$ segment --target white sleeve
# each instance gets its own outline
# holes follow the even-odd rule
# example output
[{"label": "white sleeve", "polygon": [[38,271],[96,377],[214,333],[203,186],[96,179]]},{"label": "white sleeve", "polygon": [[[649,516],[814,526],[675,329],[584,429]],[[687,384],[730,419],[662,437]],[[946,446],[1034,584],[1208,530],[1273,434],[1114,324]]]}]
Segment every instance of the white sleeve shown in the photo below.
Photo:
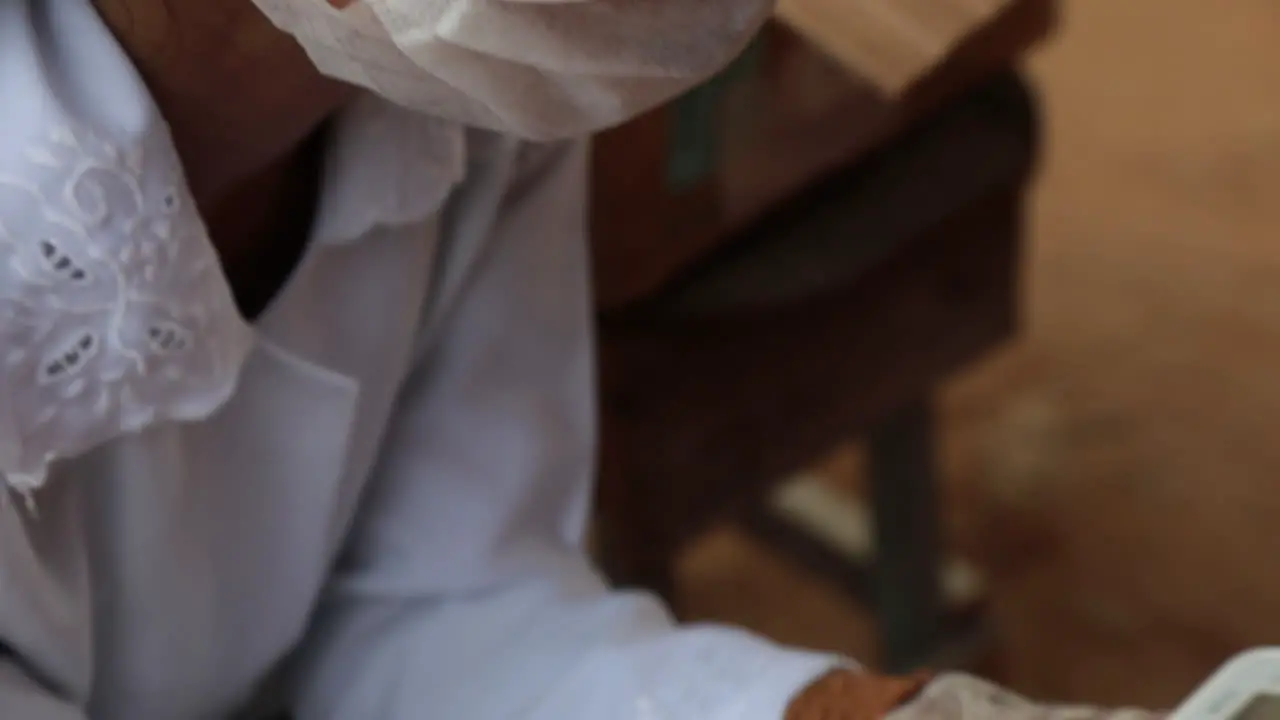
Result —
[{"label": "white sleeve", "polygon": [[66,483],[42,490],[38,517],[27,511],[19,497],[0,487],[0,718],[20,720],[83,720],[91,680],[92,634],[85,542],[78,489]]},{"label": "white sleeve", "polygon": [[611,591],[591,567],[582,546],[591,503],[595,437],[593,344],[584,211],[587,170],[584,144],[556,147],[511,185],[484,254],[432,348],[403,393],[397,418],[348,547],[319,609],[311,643],[303,653],[295,706],[298,719],[466,720],[780,720],[790,699],[802,687],[840,661],[828,656],[786,649],[740,630],[717,626],[675,627],[665,610],[650,596]]},{"label": "white sleeve", "polygon": [[14,665],[0,662],[0,717],[28,720],[86,720],[86,716],[71,702],[58,698],[37,684]]},{"label": "white sleeve", "polygon": [[[45,164],[28,175],[24,163],[41,149],[39,141],[53,132],[64,106],[93,111],[124,106],[134,99],[122,69],[132,70],[89,3],[36,0],[0,0],[0,175],[0,278],[0,351],[9,361],[0,366],[0,466],[12,472],[21,453],[13,407],[15,396],[33,393],[35,371],[14,360],[22,355],[41,358],[34,326],[54,328],[67,298],[54,297],[52,276],[23,272],[22,255],[12,249],[39,238],[69,237],[74,233],[48,230],[33,222],[41,213],[28,213],[26,189],[44,183],[42,172],[59,172]],[[5,473],[0,472],[0,720],[84,720],[92,683],[93,627],[85,516],[81,483],[53,483],[38,494],[38,513],[30,512],[19,493],[11,491]],[[77,92],[90,87],[110,95],[111,103],[96,104],[97,94]],[[68,164],[67,172],[93,164],[86,158]],[[40,306],[51,314],[38,318],[30,313]],[[48,181],[60,193],[70,182]],[[44,412],[48,405],[28,405]]]}]

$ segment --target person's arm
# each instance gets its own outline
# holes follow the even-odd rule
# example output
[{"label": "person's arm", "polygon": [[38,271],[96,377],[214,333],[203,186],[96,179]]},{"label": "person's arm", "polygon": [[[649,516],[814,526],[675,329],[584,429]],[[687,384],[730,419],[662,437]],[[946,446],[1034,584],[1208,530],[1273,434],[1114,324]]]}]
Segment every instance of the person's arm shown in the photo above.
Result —
[{"label": "person's arm", "polygon": [[839,663],[831,656],[785,649],[741,630],[715,626],[677,628],[661,605],[646,595],[611,591],[591,567],[582,546],[590,508],[596,434],[592,326],[584,211],[587,171],[584,145],[536,148],[540,157],[512,182],[482,256],[403,394],[377,471],[341,563],[318,611],[310,645],[304,649],[295,705],[298,720],[352,718],[506,720],[713,720],[781,720],[796,692]]},{"label": "person's arm", "polygon": [[91,615],[88,604],[88,577],[78,492],[72,486],[51,486],[40,493],[37,517],[27,508],[20,497],[0,485],[0,718],[20,720],[87,720],[83,708],[88,698],[92,658]]},{"label": "person's arm", "polygon": [[678,627],[654,598],[611,591],[591,567],[582,548],[591,502],[595,433],[593,346],[584,210],[586,159],[582,145],[539,148],[528,168],[510,183],[488,245],[406,389],[380,466],[304,651],[294,699],[295,720],[876,720],[952,720],[973,717],[1152,720],[1151,714],[1037,705],[967,675],[885,677],[827,655],[787,649],[738,629],[708,625]]}]

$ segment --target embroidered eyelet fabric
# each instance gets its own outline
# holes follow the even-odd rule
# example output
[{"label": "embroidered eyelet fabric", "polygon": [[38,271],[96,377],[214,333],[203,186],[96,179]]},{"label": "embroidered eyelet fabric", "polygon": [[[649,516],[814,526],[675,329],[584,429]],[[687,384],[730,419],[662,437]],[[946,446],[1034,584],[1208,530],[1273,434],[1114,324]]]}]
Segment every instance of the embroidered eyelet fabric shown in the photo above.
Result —
[{"label": "embroidered eyelet fabric", "polygon": [[[230,398],[258,333],[240,314],[210,238],[191,196],[168,127],[131,62],[95,13],[77,0],[7,4],[0,17],[0,98],[4,98],[0,136],[0,479],[25,493],[42,486],[50,464],[158,423],[207,419]],[[336,118],[314,238],[317,243],[343,243],[365,236],[376,227],[420,221],[438,210],[466,171],[466,133],[460,124],[403,109],[373,96],[363,96]]]},{"label": "embroidered eyelet fabric", "polygon": [[[238,311],[212,244],[191,197],[167,127],[127,58],[93,13],[58,13],[64,5],[17,4],[0,30],[0,97],[5,98],[4,129],[0,136],[0,473],[9,486],[28,493],[43,484],[49,463],[84,452],[112,438],[161,422],[199,419],[211,415],[233,392],[241,366],[254,341],[254,332]],[[46,13],[44,18],[21,17],[25,13]]]},{"label": "embroidered eyelet fabric", "polygon": [[[111,439],[158,423],[203,420],[218,410],[234,393],[242,366],[258,334],[240,314],[210,238],[191,196],[168,127],[134,67],[97,15],[77,0],[12,4],[0,16],[0,98],[4,99],[0,137],[0,477],[11,487],[27,493],[41,486],[51,462],[83,453]],[[316,220],[314,242],[340,244],[366,236],[375,228],[420,221],[438,210],[466,172],[466,132],[460,124],[412,112],[373,96],[362,96],[336,118],[326,157],[323,196]]]},{"label": "embroidered eyelet fabric", "polygon": [[191,420],[208,416],[228,398],[252,341],[252,330],[238,313],[214,250],[184,184],[176,157],[154,143],[120,142],[64,118],[48,117],[41,132],[25,141],[21,154],[0,164],[0,438],[0,466],[9,485],[28,492],[42,484],[49,462],[85,451],[106,440],[166,420]]}]

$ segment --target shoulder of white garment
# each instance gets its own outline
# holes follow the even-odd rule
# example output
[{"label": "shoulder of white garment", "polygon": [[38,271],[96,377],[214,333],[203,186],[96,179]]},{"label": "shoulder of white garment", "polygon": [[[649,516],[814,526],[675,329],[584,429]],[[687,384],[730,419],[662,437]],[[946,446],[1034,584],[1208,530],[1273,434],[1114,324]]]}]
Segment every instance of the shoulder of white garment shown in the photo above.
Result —
[{"label": "shoulder of white garment", "polygon": [[[126,54],[86,0],[17,0],[0,4],[0,93],[4,107],[0,129],[0,473],[10,487],[29,494],[43,483],[49,464],[153,424],[206,418],[234,394],[240,368],[255,342],[253,328],[239,313],[212,244],[190,194],[165,121]],[[335,122],[314,241],[335,244],[372,236],[377,227],[423,220],[435,212],[466,169],[463,129],[365,96]]]}]

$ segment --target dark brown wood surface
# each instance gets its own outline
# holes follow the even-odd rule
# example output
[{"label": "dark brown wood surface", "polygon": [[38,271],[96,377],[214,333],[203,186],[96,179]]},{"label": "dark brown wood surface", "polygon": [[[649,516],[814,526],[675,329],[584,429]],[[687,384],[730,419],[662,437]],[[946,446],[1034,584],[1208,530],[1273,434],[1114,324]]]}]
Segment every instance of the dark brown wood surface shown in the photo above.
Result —
[{"label": "dark brown wood surface", "polygon": [[593,225],[597,298],[602,309],[615,309],[657,290],[690,263],[725,243],[776,205],[890,140],[951,99],[1012,63],[1049,33],[1055,22],[1054,0],[1020,0],[962,44],[934,71],[926,75],[900,98],[888,99],[781,26],[770,27],[763,67],[748,80],[735,84],[724,104],[723,123],[724,156],[714,180],[687,193],[673,194],[666,191],[665,174],[670,128],[668,109],[661,109],[600,136],[595,143]]},{"label": "dark brown wood surface", "polygon": [[760,497],[763,491],[826,451],[839,439],[852,437],[1011,334],[1014,326],[1017,254],[1022,195],[1020,187],[1004,187],[936,227],[864,278],[838,291],[780,309],[680,321],[669,316],[643,317],[604,325],[602,340],[602,403],[606,413],[603,436],[600,539],[608,571],[616,580],[650,586],[664,584],[677,547],[715,519]]},{"label": "dark brown wood surface", "polygon": [[598,534],[605,568],[615,580],[670,593],[673,560],[681,544],[735,508],[758,502],[766,491],[837,444],[860,435],[903,408],[926,400],[943,379],[1014,334],[1022,208],[1040,144],[1033,99],[1013,72],[983,84],[895,142],[776,209],[729,244],[688,267],[660,293],[600,316],[602,465]]}]

